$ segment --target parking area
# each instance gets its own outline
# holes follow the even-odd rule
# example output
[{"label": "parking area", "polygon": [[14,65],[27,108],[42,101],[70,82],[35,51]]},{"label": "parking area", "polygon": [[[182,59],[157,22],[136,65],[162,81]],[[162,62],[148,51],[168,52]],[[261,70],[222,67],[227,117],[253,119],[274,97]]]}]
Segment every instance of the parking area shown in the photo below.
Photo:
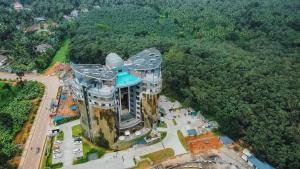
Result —
[{"label": "parking area", "polygon": [[57,141],[54,141],[52,149],[52,164],[63,163],[64,159],[63,161],[64,158],[63,153],[63,144],[62,146],[63,141],[55,140]]},{"label": "parking area", "polygon": [[66,166],[70,166],[72,165],[74,160],[83,156],[83,147],[81,139],[80,140],[72,138],[72,126],[79,124],[81,122],[78,120],[77,120],[61,125],[60,128],[64,133],[64,140],[62,144],[61,151],[63,152],[63,156],[64,156],[62,161],[65,167]]}]

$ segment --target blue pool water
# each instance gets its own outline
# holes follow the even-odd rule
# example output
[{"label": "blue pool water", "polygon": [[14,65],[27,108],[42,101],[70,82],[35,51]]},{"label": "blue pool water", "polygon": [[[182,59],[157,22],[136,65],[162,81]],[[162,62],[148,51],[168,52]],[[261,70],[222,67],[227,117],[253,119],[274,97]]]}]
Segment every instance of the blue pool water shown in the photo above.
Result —
[{"label": "blue pool water", "polygon": [[142,80],[141,78],[137,77],[126,72],[120,72],[122,73],[118,73],[117,76],[117,87],[120,88],[124,87],[131,86],[135,85],[141,82]]}]

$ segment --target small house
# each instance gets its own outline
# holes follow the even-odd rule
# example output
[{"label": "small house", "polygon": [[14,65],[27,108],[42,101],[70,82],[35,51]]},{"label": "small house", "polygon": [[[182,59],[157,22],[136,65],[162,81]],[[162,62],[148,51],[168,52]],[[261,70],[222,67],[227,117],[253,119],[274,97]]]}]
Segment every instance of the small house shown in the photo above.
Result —
[{"label": "small house", "polygon": [[46,44],[41,44],[37,46],[36,47],[36,52],[43,53],[45,53],[48,49],[52,49],[52,46],[48,44],[44,43]]},{"label": "small house", "polygon": [[23,9],[23,5],[20,3],[16,1],[13,5],[14,9],[17,11],[19,11]]}]

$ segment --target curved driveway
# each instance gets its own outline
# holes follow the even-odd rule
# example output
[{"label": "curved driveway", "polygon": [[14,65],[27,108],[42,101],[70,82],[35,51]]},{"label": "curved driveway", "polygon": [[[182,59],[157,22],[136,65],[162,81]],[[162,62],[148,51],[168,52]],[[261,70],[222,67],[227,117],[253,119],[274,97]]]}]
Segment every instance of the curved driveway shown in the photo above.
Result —
[{"label": "curved driveway", "polygon": [[[25,80],[32,80],[40,82],[45,85],[45,92],[41,102],[32,127],[28,138],[25,144],[24,151],[23,149],[21,160],[18,169],[38,169],[39,165],[42,155],[42,151],[47,134],[50,118],[49,116],[50,112],[47,108],[53,98],[56,98],[59,86],[59,79],[55,76],[44,76],[36,74],[27,74],[22,78]],[[0,78],[13,79],[17,79],[15,74],[4,73],[0,72]],[[42,150],[38,153],[36,153],[36,148],[40,148]]]}]

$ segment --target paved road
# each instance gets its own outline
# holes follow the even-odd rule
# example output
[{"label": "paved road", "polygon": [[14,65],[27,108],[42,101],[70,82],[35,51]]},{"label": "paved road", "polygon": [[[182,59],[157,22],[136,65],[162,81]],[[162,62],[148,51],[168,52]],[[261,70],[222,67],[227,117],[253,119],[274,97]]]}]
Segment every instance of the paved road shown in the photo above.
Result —
[{"label": "paved road", "polygon": [[80,120],[76,120],[59,126],[60,130],[62,130],[64,132],[63,149],[63,160],[64,166],[68,166],[72,165],[73,161],[73,155],[74,143],[73,145],[74,139],[72,137],[72,126],[79,124],[80,124]]},{"label": "paved road", "polygon": [[[55,76],[45,76],[34,74],[26,74],[23,79],[39,81],[45,85],[45,92],[42,100],[32,127],[30,133],[29,137],[26,142],[24,149],[22,153],[21,161],[19,165],[18,169],[38,169],[42,154],[42,152],[36,153],[36,148],[40,147],[41,151],[43,148],[47,133],[50,120],[49,116],[50,112],[47,108],[50,103],[52,99],[56,97],[59,86],[59,79]],[[12,79],[16,79],[15,74],[4,73],[0,72],[0,78]]]}]

